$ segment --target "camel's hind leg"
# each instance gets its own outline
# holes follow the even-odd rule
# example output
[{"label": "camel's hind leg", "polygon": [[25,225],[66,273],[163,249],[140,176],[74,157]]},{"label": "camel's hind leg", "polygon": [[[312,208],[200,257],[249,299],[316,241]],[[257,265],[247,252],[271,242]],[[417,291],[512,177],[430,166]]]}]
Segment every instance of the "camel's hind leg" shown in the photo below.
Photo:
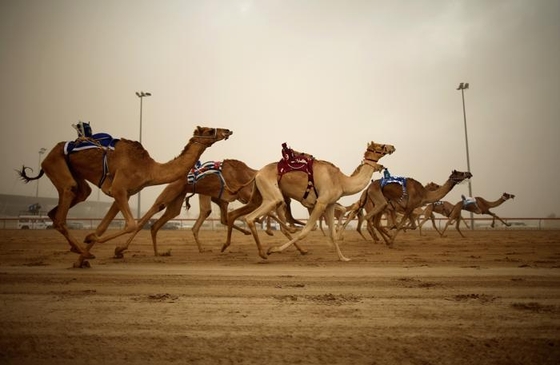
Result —
[{"label": "camel's hind leg", "polygon": [[71,251],[79,254],[80,256],[74,267],[83,267],[85,259],[92,259],[96,257],[90,253],[88,248],[83,246],[74,236],[69,233],[66,223],[68,212],[75,205],[87,199],[91,192],[91,188],[85,180],[81,179],[77,179],[73,176],[64,159],[60,159],[60,156],[56,155],[51,152],[45,159],[42,164],[42,168],[47,176],[56,188],[59,196],[58,205],[49,211],[48,215],[53,222],[53,227],[65,237],[71,247]]},{"label": "camel's hind leg", "polygon": [[[254,188],[253,193],[249,202],[245,205],[227,214],[227,226],[228,224],[226,241],[222,247],[221,252],[223,252],[230,246],[233,227],[234,224],[237,219],[253,211],[259,207],[262,201],[262,197],[256,188]],[[254,236],[253,232],[251,232],[253,235]]]},{"label": "camel's hind leg", "polygon": [[169,203],[163,215],[155,222],[154,222],[150,228],[151,237],[155,256],[159,256],[157,248],[157,234],[160,229],[170,220],[174,218],[180,214],[182,206],[184,195],[181,195]]}]

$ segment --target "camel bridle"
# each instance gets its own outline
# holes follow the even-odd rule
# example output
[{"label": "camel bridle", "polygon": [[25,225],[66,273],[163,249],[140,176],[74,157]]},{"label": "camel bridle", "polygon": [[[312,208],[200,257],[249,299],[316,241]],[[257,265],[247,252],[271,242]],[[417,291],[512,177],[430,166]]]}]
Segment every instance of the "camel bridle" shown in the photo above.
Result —
[{"label": "camel bridle", "polygon": [[[364,162],[372,162],[377,165],[379,159],[386,155],[388,153],[386,150],[386,145],[380,145],[382,146],[378,149],[374,148],[374,149],[367,148],[366,154]],[[369,152],[369,154],[374,154],[376,158],[371,158],[371,156],[367,156]]]},{"label": "camel bridle", "polygon": [[[214,133],[211,135],[193,135],[192,139],[194,143],[195,143],[208,147],[218,140],[219,140],[218,135],[218,128],[214,128]],[[229,136],[229,134],[224,137],[225,140],[227,140]],[[202,141],[195,140],[198,138],[202,139]]]}]

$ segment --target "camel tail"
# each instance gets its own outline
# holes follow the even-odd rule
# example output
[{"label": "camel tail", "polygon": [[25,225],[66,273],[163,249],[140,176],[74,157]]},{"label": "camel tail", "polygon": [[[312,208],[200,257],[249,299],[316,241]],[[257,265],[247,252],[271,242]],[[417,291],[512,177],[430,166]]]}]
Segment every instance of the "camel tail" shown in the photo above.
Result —
[{"label": "camel tail", "polygon": [[33,171],[33,169],[29,167],[23,166],[21,170],[16,170],[16,171],[21,179],[22,180],[26,183],[28,183],[28,182],[40,179],[44,174],[44,173],[43,169],[41,169],[38,175],[34,177],[31,177],[27,175],[26,170],[30,170]]}]

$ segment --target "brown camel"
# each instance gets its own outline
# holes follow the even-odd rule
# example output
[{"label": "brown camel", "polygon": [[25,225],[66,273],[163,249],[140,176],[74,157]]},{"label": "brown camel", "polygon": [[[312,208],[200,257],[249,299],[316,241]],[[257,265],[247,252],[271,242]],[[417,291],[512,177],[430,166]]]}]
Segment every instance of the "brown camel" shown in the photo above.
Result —
[{"label": "brown camel", "polygon": [[[362,193],[359,200],[349,207],[348,206],[348,211],[355,212],[350,214],[346,222],[355,218],[353,217],[354,213],[358,219],[356,230],[363,238],[367,240],[361,231],[361,227],[365,219],[364,211],[368,213],[374,208],[374,204],[372,200],[368,198],[368,189],[365,189]],[[386,215],[387,226],[393,228],[397,228],[397,212],[401,215],[405,213],[403,209],[400,205],[394,206],[388,204],[382,214]],[[420,207],[413,210],[409,223],[405,228],[416,229],[416,221],[421,211]],[[368,232],[375,242],[379,241],[379,239],[375,232],[373,221],[372,219],[366,221],[366,227]],[[434,191],[440,188],[441,185],[431,182],[424,186],[427,191]]]},{"label": "brown camel", "polygon": [[[373,220],[373,225],[383,238],[388,246],[392,247],[395,239],[399,232],[412,217],[412,214],[415,209],[429,203],[441,200],[456,184],[472,177],[471,172],[462,172],[453,170],[447,181],[440,187],[432,191],[429,190],[416,180],[412,178],[406,178],[404,187],[398,183],[389,183],[382,187],[382,180],[376,180],[371,183],[367,190],[367,198],[371,199],[374,207],[364,218],[366,221]],[[380,225],[381,215],[389,205],[395,210],[403,212],[403,216],[397,226],[393,235],[390,235],[386,229]]]},{"label": "brown camel", "polygon": [[[179,156],[166,163],[159,163],[153,160],[139,142],[123,139],[118,140],[112,149],[99,146],[65,155],[65,142],[58,143],[42,161],[40,173],[35,177],[27,177],[25,165],[19,172],[21,178],[26,182],[38,179],[46,174],[58,190],[59,204],[48,213],[53,222],[53,226],[67,239],[72,251],[80,255],[74,267],[88,266],[86,259],[95,258],[89,251],[96,242],[104,242],[127,233],[135,232],[137,225],[128,203],[129,198],[147,186],[170,183],[187,174],[204,151],[218,141],[226,139],[233,133],[229,129],[202,127],[198,126],[194,131],[193,135]],[[92,193],[88,181],[99,186],[105,194],[114,198],[113,204],[94,232],[85,237],[86,248],[67,230],[66,220],[69,209],[87,198]],[[126,222],[124,229],[118,232],[102,236],[120,210]]]},{"label": "brown camel", "polygon": [[[260,257],[266,259],[269,254],[282,251],[294,244],[302,254],[307,252],[298,246],[297,242],[306,237],[312,229],[319,218],[325,213],[326,215],[330,242],[335,246],[339,259],[345,261],[349,260],[342,253],[335,239],[334,211],[337,201],[343,196],[352,195],[362,190],[370,180],[373,173],[377,171],[381,171],[383,167],[377,163],[382,157],[395,151],[393,146],[371,142],[367,147],[362,163],[358,166],[351,176],[344,175],[339,168],[327,161],[317,160],[313,161],[313,168],[314,184],[317,194],[314,189],[308,190],[308,174],[301,171],[294,171],[284,174],[279,182],[277,162],[269,164],[258,171],[255,177],[255,185],[254,192],[249,203],[233,211],[228,214],[228,238],[222,249],[223,252],[229,245],[231,241],[231,225],[238,217],[243,216],[254,237]],[[270,247],[267,253],[263,250],[255,226],[255,220],[260,217],[276,210],[281,224],[285,221],[284,196],[298,201],[307,208],[313,208],[310,216],[305,225],[295,238],[291,238],[283,228],[282,232],[288,237],[289,242],[279,247]],[[305,199],[306,191],[310,192]]]},{"label": "brown camel", "polygon": [[[432,203],[428,204],[421,212],[418,216],[418,227],[421,236],[422,234],[422,226],[430,219],[434,228],[440,235],[441,233],[437,227],[435,221],[435,217],[434,213],[441,214],[448,219],[453,209],[454,205],[448,201],[439,201]],[[461,216],[459,217],[468,228],[469,228],[467,221]]]},{"label": "brown camel", "polygon": [[474,202],[466,205],[464,199],[455,204],[449,216],[449,218],[444,228],[440,234],[442,238],[448,226],[454,222],[457,230],[463,238],[465,237],[459,229],[459,225],[461,217],[461,211],[464,210],[482,215],[484,214],[493,216],[491,227],[494,227],[496,219],[500,220],[505,226],[510,226],[510,224],[506,222],[494,213],[489,209],[499,206],[509,199],[514,199],[515,195],[504,192],[498,200],[491,202],[481,197],[475,197]]},{"label": "brown camel", "polygon": [[[235,159],[224,159],[221,164],[221,178],[218,174],[212,173],[206,175],[196,182],[189,182],[186,173],[182,178],[167,185],[157,198],[151,207],[140,220],[135,230],[124,245],[115,249],[115,257],[122,257],[122,252],[126,250],[135,236],[150,219],[158,212],[167,209],[164,213],[151,227],[151,235],[155,257],[158,256],[157,243],[157,233],[164,224],[178,215],[187,194],[198,194],[200,213],[192,229],[199,252],[203,252],[202,246],[198,237],[199,230],[205,220],[211,213],[211,202],[216,203],[220,208],[222,224],[227,225],[227,210],[228,204],[236,200],[247,203],[252,195],[252,185],[245,185],[254,178],[257,170],[251,168],[243,162]],[[237,226],[233,227],[247,234],[251,234]],[[186,206],[190,207],[188,201],[190,196],[186,200]]]}]

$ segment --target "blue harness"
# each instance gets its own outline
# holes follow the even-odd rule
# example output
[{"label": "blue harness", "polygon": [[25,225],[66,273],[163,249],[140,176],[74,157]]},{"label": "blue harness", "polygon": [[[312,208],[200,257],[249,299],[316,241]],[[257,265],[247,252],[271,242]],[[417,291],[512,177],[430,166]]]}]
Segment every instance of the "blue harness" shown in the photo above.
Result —
[{"label": "blue harness", "polygon": [[108,174],[109,169],[107,159],[107,150],[115,150],[115,146],[119,139],[115,139],[110,135],[106,133],[95,133],[91,137],[83,138],[79,138],[74,141],[68,141],[64,146],[64,153],[66,156],[67,161],[69,164],[69,155],[76,152],[94,148],[103,149],[103,174],[97,186],[100,188],[104,182]]},{"label": "blue harness", "polygon": [[387,184],[391,184],[396,183],[401,185],[402,187],[402,195],[401,199],[407,195],[406,186],[406,177],[396,176],[390,176],[386,177],[381,178],[381,188],[383,189]]}]

